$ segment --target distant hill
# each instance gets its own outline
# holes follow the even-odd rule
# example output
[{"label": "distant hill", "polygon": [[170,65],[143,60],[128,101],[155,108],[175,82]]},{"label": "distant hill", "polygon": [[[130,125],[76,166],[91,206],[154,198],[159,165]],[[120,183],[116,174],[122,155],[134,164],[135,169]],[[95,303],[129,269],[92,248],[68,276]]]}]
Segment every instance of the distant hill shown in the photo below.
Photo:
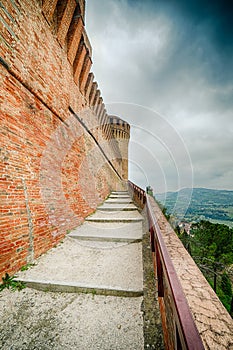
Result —
[{"label": "distant hill", "polygon": [[233,191],[223,190],[217,190],[202,188],[184,188],[179,191],[175,192],[169,192],[161,194],[155,194],[155,199],[161,203],[167,208],[167,212],[174,215],[181,220],[192,221],[198,221],[202,219],[208,220],[216,222],[225,223],[230,225],[233,224]]}]

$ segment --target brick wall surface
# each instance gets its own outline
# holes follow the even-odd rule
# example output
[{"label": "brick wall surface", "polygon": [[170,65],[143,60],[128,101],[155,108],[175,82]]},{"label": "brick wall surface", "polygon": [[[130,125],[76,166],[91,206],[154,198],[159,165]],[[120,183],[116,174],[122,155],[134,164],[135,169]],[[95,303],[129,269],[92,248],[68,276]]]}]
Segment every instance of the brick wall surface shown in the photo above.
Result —
[{"label": "brick wall surface", "polygon": [[[74,80],[73,60],[75,49],[77,55],[78,45],[72,41],[72,33],[80,40],[82,27],[80,20],[74,20],[70,17],[75,13],[75,1],[42,1],[32,0],[23,0],[19,1],[3,0],[1,11],[2,18],[0,31],[2,36],[0,54],[1,59],[0,70],[0,110],[0,216],[0,277],[6,273],[13,274],[21,267],[49,249],[62,239],[69,230],[80,224],[113,189],[121,189],[123,185],[119,177],[101,152],[95,141],[75,116],[69,109],[70,105],[95,137],[120,174],[121,166],[117,152],[100,131],[98,119],[85,96],[85,81],[89,73],[91,59],[85,58],[85,67],[80,67],[81,62],[76,62],[82,85],[80,90],[79,79]],[[92,74],[89,89],[90,90],[93,83]],[[84,6],[83,0],[80,5],[83,12]],[[58,13],[63,4],[62,14]],[[73,27],[69,32],[69,22]],[[85,55],[88,52],[84,46]]]}]

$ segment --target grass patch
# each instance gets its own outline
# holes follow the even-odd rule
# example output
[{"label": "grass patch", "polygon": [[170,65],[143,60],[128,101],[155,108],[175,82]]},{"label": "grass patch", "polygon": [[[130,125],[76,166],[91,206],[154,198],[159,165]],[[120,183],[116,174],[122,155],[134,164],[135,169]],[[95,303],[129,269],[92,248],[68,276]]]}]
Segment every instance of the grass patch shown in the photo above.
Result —
[{"label": "grass patch", "polygon": [[10,276],[8,275],[10,274],[6,273],[5,277],[2,277],[2,284],[0,286],[0,291],[1,291],[6,288],[14,291],[18,290],[19,291],[27,287],[26,286],[23,282],[13,280],[15,279],[15,276]]},{"label": "grass patch", "polygon": [[29,269],[31,267],[35,265],[34,263],[29,263],[21,267],[21,271],[25,271]]}]

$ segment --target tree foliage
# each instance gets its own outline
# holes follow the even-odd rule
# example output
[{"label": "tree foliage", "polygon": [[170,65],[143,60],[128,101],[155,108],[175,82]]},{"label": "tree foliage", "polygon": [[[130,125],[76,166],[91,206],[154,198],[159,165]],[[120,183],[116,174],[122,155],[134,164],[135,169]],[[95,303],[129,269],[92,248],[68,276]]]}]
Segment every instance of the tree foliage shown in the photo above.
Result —
[{"label": "tree foliage", "polygon": [[212,223],[208,221],[201,221],[198,223],[193,224],[189,235],[184,229],[183,231],[176,227],[176,231],[184,246],[189,252],[215,291],[224,305],[231,314],[232,310],[232,288],[231,281],[227,272],[229,266],[233,264],[233,229],[225,225]]}]

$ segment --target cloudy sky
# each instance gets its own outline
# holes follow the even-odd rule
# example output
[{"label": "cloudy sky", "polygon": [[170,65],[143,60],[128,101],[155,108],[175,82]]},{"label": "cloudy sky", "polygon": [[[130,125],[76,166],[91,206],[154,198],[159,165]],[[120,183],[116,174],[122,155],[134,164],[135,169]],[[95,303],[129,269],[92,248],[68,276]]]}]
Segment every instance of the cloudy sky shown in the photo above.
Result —
[{"label": "cloudy sky", "polygon": [[143,188],[150,183],[156,193],[187,187],[202,187],[233,190],[233,2],[225,0],[140,0],[86,0],[86,27],[93,49],[93,71],[109,114],[115,114],[131,123],[131,137],[129,155],[130,171],[129,178]]}]

